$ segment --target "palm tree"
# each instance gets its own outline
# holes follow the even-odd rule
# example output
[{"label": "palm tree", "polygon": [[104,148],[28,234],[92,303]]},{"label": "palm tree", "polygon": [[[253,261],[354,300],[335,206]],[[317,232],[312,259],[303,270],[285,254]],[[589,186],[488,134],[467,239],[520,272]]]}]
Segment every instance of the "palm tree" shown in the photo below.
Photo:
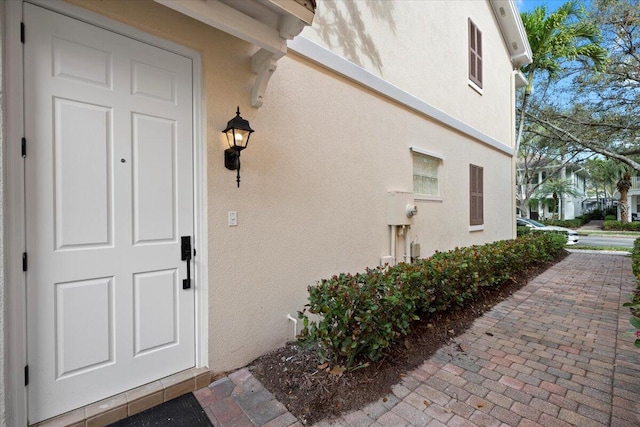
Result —
[{"label": "palm tree", "polygon": [[547,15],[546,6],[540,6],[529,12],[523,12],[521,16],[532,51],[533,62],[522,69],[528,80],[528,84],[523,95],[515,152],[517,153],[520,145],[525,121],[525,114],[529,98],[533,90],[534,77],[541,71],[545,71],[550,79],[556,78],[564,61],[582,60],[590,63],[596,71],[603,71],[607,63],[607,50],[600,45],[601,34],[597,26],[584,20],[584,9],[577,1],[572,0],[565,3],[555,11]]},{"label": "palm tree", "polygon": [[610,205],[605,201],[608,201],[615,191],[617,182],[620,176],[623,175],[627,168],[624,164],[610,159],[602,158],[596,158],[586,160],[586,168],[589,174],[590,180],[595,189],[597,195],[598,189],[598,185],[601,185],[604,192],[605,205],[599,207],[603,210]]},{"label": "palm tree", "polygon": [[628,223],[628,199],[627,201],[628,194],[628,190],[632,187],[631,179],[631,175],[628,169],[618,181],[616,185],[618,190],[620,193],[620,201],[621,223]]},{"label": "palm tree", "polygon": [[[556,211],[555,216],[560,219],[564,219],[564,206],[560,213],[560,206],[559,199],[567,195],[575,197],[580,195],[578,191],[576,190],[572,180],[570,179],[550,178],[541,185],[536,194],[536,199],[543,199],[549,196],[552,196]],[[561,212],[562,218],[559,217]]]}]

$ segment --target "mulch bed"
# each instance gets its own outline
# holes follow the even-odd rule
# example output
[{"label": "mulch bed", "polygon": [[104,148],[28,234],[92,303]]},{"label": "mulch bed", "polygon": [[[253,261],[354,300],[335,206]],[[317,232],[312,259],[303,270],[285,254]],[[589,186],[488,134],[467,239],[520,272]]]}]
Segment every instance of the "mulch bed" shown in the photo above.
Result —
[{"label": "mulch bed", "polygon": [[413,324],[412,333],[387,352],[383,359],[368,366],[338,375],[329,372],[332,367],[321,363],[313,350],[303,350],[293,343],[264,355],[252,362],[248,367],[254,376],[295,416],[304,424],[310,425],[324,419],[335,418],[346,412],[358,409],[389,394],[393,386],[401,381],[402,376],[419,366],[439,349],[470,327],[474,320],[522,287],[531,279],[568,255],[565,251],[557,260],[522,273],[500,288],[481,290],[475,300],[460,308],[421,319]]}]

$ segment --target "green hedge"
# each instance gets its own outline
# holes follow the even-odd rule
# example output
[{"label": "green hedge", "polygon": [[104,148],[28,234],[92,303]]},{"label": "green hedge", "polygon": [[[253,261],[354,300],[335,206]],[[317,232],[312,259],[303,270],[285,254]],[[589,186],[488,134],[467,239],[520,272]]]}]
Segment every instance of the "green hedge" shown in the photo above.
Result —
[{"label": "green hedge", "polygon": [[[429,314],[463,306],[467,300],[473,299],[479,288],[499,286],[529,267],[552,260],[561,253],[566,241],[566,236],[553,233],[531,233],[513,240],[500,241],[480,246],[460,248],[447,252],[437,252],[431,258],[410,264],[399,264],[393,267],[370,269],[358,274],[340,274],[324,280],[309,288],[309,302],[298,315],[303,321],[304,327],[298,339],[301,345],[317,345],[322,358],[350,367],[364,359],[377,361],[393,343],[410,332],[411,322]],[[316,315],[319,320],[311,321]]]},{"label": "green hedge", "polygon": [[574,219],[568,220],[546,220],[541,222],[547,225],[557,226],[569,228],[576,228],[580,227],[585,224],[589,221],[586,217],[579,216]]},{"label": "green hedge", "polygon": [[630,319],[630,323],[636,330],[635,334],[636,338],[634,343],[636,347],[640,348],[640,317],[636,317],[640,314],[640,237],[634,241],[634,246],[632,254],[632,269],[633,273],[637,279],[637,287],[629,302],[624,304],[625,307],[630,307],[632,311],[632,315]]},{"label": "green hedge", "polygon": [[532,232],[532,228],[531,227],[521,226],[517,226],[517,236],[519,237],[530,234]]},{"label": "green hedge", "polygon": [[640,286],[640,238],[637,238],[634,242],[634,247],[632,253],[632,270],[639,282],[639,288]]},{"label": "green hedge", "polygon": [[603,226],[603,230],[630,231],[640,231],[640,222],[628,222],[623,224],[621,221],[604,221]]}]

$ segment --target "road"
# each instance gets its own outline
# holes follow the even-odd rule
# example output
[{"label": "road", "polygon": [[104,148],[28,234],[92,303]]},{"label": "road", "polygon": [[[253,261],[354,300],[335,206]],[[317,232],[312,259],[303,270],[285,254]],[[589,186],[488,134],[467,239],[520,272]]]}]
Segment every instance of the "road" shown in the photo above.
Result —
[{"label": "road", "polygon": [[581,245],[597,246],[614,247],[625,247],[632,248],[635,237],[629,238],[625,237],[607,236],[601,236],[591,235],[589,236],[580,236],[578,244]]}]

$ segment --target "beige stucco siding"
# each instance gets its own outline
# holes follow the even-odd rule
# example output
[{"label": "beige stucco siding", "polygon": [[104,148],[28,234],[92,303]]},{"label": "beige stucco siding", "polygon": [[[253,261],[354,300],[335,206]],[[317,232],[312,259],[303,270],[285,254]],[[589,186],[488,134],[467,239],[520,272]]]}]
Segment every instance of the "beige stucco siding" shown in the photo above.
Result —
[{"label": "beige stucco siding", "polygon": [[[7,362],[7,357],[4,357],[7,353],[6,339],[9,335],[9,330],[6,326],[6,307],[5,300],[7,293],[5,278],[5,266],[3,261],[0,265],[0,314],[0,350],[0,379],[0,427],[6,424],[6,403],[9,399],[6,395],[6,387],[4,386],[7,382],[5,378]],[[0,218],[4,218],[5,183],[4,179],[5,173],[4,168],[5,120],[5,92],[4,63],[4,46],[0,43],[0,190]],[[5,260],[4,247],[5,238],[4,227],[5,220],[0,221],[0,259]],[[0,4],[0,34],[4,34],[5,28],[4,24],[5,20],[5,5],[3,0]]]},{"label": "beige stucco siding", "polygon": [[[302,35],[361,66],[367,70],[507,145],[511,144],[510,128],[506,121],[510,115],[510,80],[507,76],[513,67],[488,1],[467,0],[463,1],[436,0],[422,1],[366,1],[342,2],[319,0],[313,27],[305,28]],[[468,85],[468,21],[469,17],[482,32],[484,81],[482,96]]]},{"label": "beige stucco siding", "polygon": [[[419,209],[412,232],[427,256],[435,251],[512,237],[512,223],[511,157],[427,118],[292,53],[281,59],[268,87],[264,104],[259,110],[249,107],[250,93],[255,77],[250,71],[250,57],[256,47],[192,20],[149,0],[123,1],[72,0],[77,4],[202,53],[207,156],[209,324],[209,366],[214,372],[237,368],[292,338],[292,326],[285,316],[302,308],[306,301],[307,286],[339,272],[354,272],[378,265],[381,256],[389,255],[389,230],[386,219],[386,195],[389,190],[412,191],[412,159],[409,146],[417,146],[444,156],[441,172],[441,202],[417,201]],[[242,157],[241,188],[235,188],[235,173],[223,167],[223,150],[227,147],[220,133],[238,106],[256,131]],[[495,112],[509,108],[509,72],[502,63],[500,95],[486,93],[481,97],[467,86],[466,69],[453,90],[493,104],[491,111],[500,116],[485,131],[506,144],[510,141],[509,114]],[[469,232],[469,162],[485,167],[485,230]],[[471,120],[460,101],[439,99],[461,120]],[[407,89],[420,95],[444,90],[436,83],[431,90],[407,77]],[[385,69],[396,67],[395,75],[417,64],[403,64],[397,52],[395,66],[385,53]],[[477,24],[488,27],[489,8],[482,2],[461,2],[481,4],[470,8],[483,11]],[[238,211],[238,227],[227,226],[227,211]],[[413,51],[439,42],[428,39],[414,43]],[[398,13],[396,31],[406,24]],[[466,14],[460,18],[466,35]],[[450,56],[436,60],[439,65]],[[506,129],[498,131],[500,121]],[[404,5],[423,2],[398,2]]]}]

